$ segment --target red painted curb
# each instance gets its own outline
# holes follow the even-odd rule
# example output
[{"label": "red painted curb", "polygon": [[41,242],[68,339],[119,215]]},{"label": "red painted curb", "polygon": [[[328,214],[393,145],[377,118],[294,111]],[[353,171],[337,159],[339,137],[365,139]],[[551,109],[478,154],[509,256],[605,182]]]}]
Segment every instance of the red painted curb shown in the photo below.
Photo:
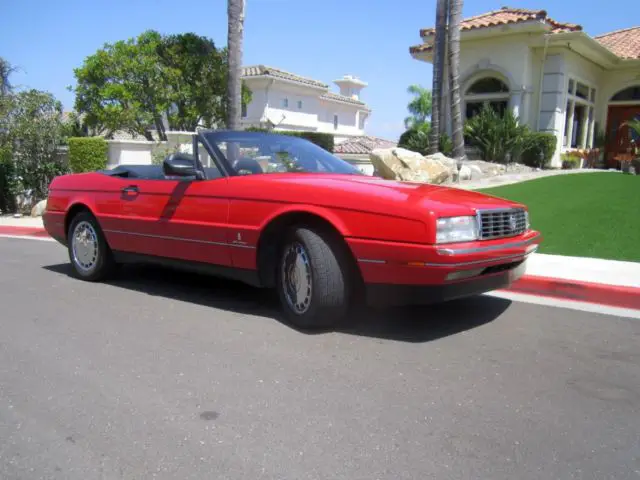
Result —
[{"label": "red painted curb", "polygon": [[640,310],[640,288],[620,286],[570,280],[525,275],[505,291],[557,298],[605,305]]},{"label": "red painted curb", "polygon": [[[503,291],[518,293],[598,304],[640,310],[640,288],[609,285],[596,283],[526,275]],[[40,237],[45,237],[49,236],[44,228],[36,227],[0,226],[0,234]]]},{"label": "red painted curb", "polygon": [[48,237],[49,235],[44,228],[38,227],[32,227],[10,226],[0,226],[0,234],[13,235],[23,236],[44,237]]}]

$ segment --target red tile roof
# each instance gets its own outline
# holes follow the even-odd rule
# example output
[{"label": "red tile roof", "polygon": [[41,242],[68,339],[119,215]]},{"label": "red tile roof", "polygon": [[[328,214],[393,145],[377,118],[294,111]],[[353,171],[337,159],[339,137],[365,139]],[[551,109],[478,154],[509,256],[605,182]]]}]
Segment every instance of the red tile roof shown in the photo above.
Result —
[{"label": "red tile roof", "polygon": [[[517,8],[503,7],[499,10],[491,11],[483,14],[463,19],[461,23],[461,31],[472,30],[510,24],[515,24],[535,20],[548,24],[552,28],[551,33],[556,33],[583,30],[580,25],[569,23],[562,23],[550,18],[545,10],[532,10]],[[429,51],[433,48],[429,43],[410,47],[410,52],[415,53]],[[435,28],[427,28],[420,30],[421,37],[435,33]]]},{"label": "red tile roof", "polygon": [[640,59],[640,26],[637,26],[603,34],[595,37],[596,40],[619,57],[625,59]]},{"label": "red tile roof", "polygon": [[310,78],[304,77],[272,67],[263,65],[255,65],[253,66],[248,66],[242,67],[242,76],[244,77],[267,76],[291,81],[319,88],[328,88],[328,85],[322,82]]},{"label": "red tile roof", "polygon": [[397,142],[394,142],[376,137],[370,136],[361,136],[359,137],[354,137],[347,140],[334,146],[334,153],[339,154],[368,154],[373,150],[379,148],[392,148],[397,146]]},{"label": "red tile roof", "polygon": [[[462,20],[461,25],[461,30],[469,30],[509,24],[514,24],[534,20],[539,20],[551,26],[554,33],[569,31],[579,31],[583,29],[580,25],[568,23],[562,23],[550,18],[545,10],[533,10],[517,8],[503,7],[499,10],[491,11],[486,13],[471,17]],[[420,30],[421,36],[436,32],[434,27]]]}]

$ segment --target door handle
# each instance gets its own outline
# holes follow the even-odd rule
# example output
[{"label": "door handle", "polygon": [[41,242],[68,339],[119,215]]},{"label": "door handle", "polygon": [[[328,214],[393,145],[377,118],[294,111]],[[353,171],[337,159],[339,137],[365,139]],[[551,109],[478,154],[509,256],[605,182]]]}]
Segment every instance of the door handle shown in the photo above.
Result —
[{"label": "door handle", "polygon": [[139,194],[139,190],[137,186],[133,185],[134,186],[129,186],[122,189],[122,193],[127,196],[135,196]]}]

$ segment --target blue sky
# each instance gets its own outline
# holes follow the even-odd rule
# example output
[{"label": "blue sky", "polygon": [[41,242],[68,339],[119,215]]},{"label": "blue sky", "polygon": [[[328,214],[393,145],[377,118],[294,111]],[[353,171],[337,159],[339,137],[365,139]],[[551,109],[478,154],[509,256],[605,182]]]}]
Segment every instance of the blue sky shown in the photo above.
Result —
[{"label": "blue sky", "polygon": [[[374,111],[367,130],[371,134],[395,140],[402,131],[408,101],[407,86],[413,83],[431,85],[431,65],[411,59],[408,46],[419,43],[419,29],[434,25],[435,0],[247,0],[244,65],[262,63],[328,82],[345,74],[355,74],[370,84],[361,94]],[[0,55],[22,70],[13,77],[14,84],[50,91],[70,110],[73,106],[73,94],[66,89],[74,82],[73,69],[105,43],[135,36],[148,28],[165,33],[193,32],[210,37],[221,46],[226,44],[226,0],[191,0],[181,8],[175,0],[95,0],[91,2],[72,0],[51,1],[31,0],[12,2],[4,0],[0,16]],[[618,0],[614,9],[594,0],[557,2],[529,1],[507,2],[510,7],[545,9],[558,21],[580,23],[591,36],[632,25],[637,15],[637,0]],[[464,17],[500,8],[504,3],[491,0],[466,0],[464,8]]]}]

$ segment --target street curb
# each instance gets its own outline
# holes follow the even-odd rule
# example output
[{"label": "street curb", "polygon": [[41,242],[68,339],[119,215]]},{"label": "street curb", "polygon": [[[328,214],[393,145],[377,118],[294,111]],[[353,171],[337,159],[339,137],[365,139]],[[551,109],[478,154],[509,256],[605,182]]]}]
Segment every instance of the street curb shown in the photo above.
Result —
[{"label": "street curb", "polygon": [[509,288],[503,290],[510,292],[563,299],[611,306],[616,307],[640,310],[640,288],[603,284],[596,283],[536,276],[525,275],[515,282]]},{"label": "street curb", "polygon": [[42,237],[49,237],[49,235],[44,228],[36,227],[9,226],[5,225],[0,225],[0,234],[19,236],[29,236],[41,238]]},{"label": "street curb", "polygon": [[[574,280],[559,279],[539,276],[525,275],[515,282],[508,288],[502,291],[591,303],[623,308],[640,310],[640,288],[604,284]],[[0,225],[0,235],[7,235],[42,238],[49,236],[44,228]]]}]

